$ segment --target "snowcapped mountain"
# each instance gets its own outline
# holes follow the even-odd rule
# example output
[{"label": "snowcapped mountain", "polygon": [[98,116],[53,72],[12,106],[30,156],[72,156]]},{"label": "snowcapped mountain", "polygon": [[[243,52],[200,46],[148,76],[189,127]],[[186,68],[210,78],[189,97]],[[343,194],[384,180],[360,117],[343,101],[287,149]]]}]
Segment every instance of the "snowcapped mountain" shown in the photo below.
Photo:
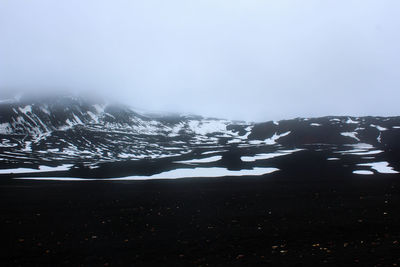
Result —
[{"label": "snowcapped mountain", "polygon": [[0,102],[0,175],[27,176],[41,176],[45,173],[52,176],[97,178],[106,177],[136,177],[169,178],[192,176],[258,175],[270,172],[280,171],[287,174],[298,171],[304,171],[316,174],[330,168],[348,173],[361,174],[397,173],[400,169],[399,163],[400,139],[400,117],[327,117],[307,119],[301,118],[276,122],[254,123],[240,122],[194,116],[172,115],[151,115],[136,112],[128,107],[99,101],[91,101],[80,97],[60,96],[36,99],[21,99]]}]

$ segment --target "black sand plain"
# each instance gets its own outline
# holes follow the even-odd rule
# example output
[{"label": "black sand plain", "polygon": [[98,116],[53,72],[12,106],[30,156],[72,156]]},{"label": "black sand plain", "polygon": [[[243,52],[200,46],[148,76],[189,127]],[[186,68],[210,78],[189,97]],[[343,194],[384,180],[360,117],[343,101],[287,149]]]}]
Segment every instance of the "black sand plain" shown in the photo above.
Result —
[{"label": "black sand plain", "polygon": [[[3,246],[0,250],[0,266],[276,266],[400,266],[400,174],[382,174],[372,168],[377,163],[388,166],[381,172],[400,173],[400,117],[372,117],[330,116],[318,118],[299,118],[261,123],[228,121],[189,115],[142,115],[123,105],[104,103],[74,96],[27,97],[16,101],[0,103],[0,124],[4,125],[0,138],[0,235]],[[273,167],[280,171],[257,177],[189,178],[174,180],[123,181],[86,181],[78,182],[18,180],[13,178],[30,177],[116,178],[137,175],[148,176],[182,168],[209,168],[219,167],[234,171]],[[56,167],[65,166],[56,171],[43,172],[39,166]],[[7,174],[18,168],[30,168],[29,173]],[[354,175],[355,170],[372,171],[373,175]],[[193,164],[186,161],[199,158],[205,162]],[[216,156],[221,159],[210,161],[205,159]],[[241,157],[254,157],[247,162]],[[263,154],[271,155],[265,158],[257,158]]]},{"label": "black sand plain", "polygon": [[190,179],[139,181],[96,181],[74,182],[17,180],[4,178],[0,181],[0,226],[3,245],[0,261],[2,266],[258,266],[400,266],[400,176],[387,174],[368,176],[346,175],[329,172],[313,175],[297,175],[279,172],[259,177],[194,178]]}]

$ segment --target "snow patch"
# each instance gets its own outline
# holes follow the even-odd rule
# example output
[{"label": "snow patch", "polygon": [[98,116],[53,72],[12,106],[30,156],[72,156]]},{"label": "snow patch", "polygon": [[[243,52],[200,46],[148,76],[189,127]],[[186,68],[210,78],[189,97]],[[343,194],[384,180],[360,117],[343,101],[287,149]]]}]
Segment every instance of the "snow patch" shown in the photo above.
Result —
[{"label": "snow patch", "polygon": [[206,163],[215,162],[221,160],[222,156],[213,156],[211,157],[199,159],[196,159],[180,161],[175,161],[175,163],[182,163],[189,164]]},{"label": "snow patch", "polygon": [[217,151],[212,151],[202,152],[203,155],[211,154],[218,153],[226,152],[229,150],[221,150]]},{"label": "snow patch", "polygon": [[358,133],[354,132],[341,132],[343,133],[339,133],[343,136],[344,136],[352,138],[358,140],[356,141],[360,141],[360,139],[356,137],[356,134]]},{"label": "snow patch", "polygon": [[381,139],[381,133],[380,131],[378,138],[377,136],[377,140],[380,144],[382,140]]},{"label": "snow patch", "polygon": [[269,145],[273,145],[277,143],[276,141],[280,138],[288,135],[292,132],[290,131],[283,133],[278,135],[277,133],[273,133],[275,134],[271,137],[264,140],[253,140],[249,141],[249,144],[256,145],[264,144]]},{"label": "snow patch", "polygon": [[204,135],[211,133],[220,132],[225,132],[227,124],[222,121],[216,120],[208,120],[200,121],[192,120],[188,122],[188,125],[191,131],[197,134]]},{"label": "snow patch", "polygon": [[372,155],[379,154],[385,151],[379,150],[370,150],[372,151],[358,152],[349,152],[350,154],[355,155]]},{"label": "snow patch", "polygon": [[287,131],[287,132],[280,134],[279,135],[275,133],[272,137],[264,140],[264,143],[267,144],[276,144],[276,141],[282,137],[289,135],[291,132],[292,131]]},{"label": "snow patch", "polygon": [[384,161],[380,162],[378,162],[368,163],[356,164],[359,166],[368,166],[380,173],[389,174],[396,173],[400,173],[396,171],[391,167],[390,167],[388,162]]},{"label": "snow patch", "polygon": [[371,175],[375,174],[371,171],[367,170],[357,170],[353,171],[354,174],[365,175]]},{"label": "snow patch", "polygon": [[232,139],[230,140],[226,143],[230,144],[234,144],[237,143],[235,144],[242,143],[242,140],[240,139]]},{"label": "snow patch", "polygon": [[371,145],[366,143],[359,143],[355,144],[347,145],[353,147],[354,149],[358,149],[367,150],[375,148]]},{"label": "snow patch", "polygon": [[379,130],[380,131],[385,131],[389,129],[382,127],[378,125],[371,124],[370,126],[375,128]]},{"label": "snow patch", "polygon": [[95,123],[99,123],[99,119],[98,116],[97,116],[93,113],[90,111],[87,112],[87,113]]},{"label": "snow patch", "polygon": [[33,113],[32,112],[32,106],[30,105],[28,105],[23,108],[20,107],[19,109],[22,113],[27,114],[27,112]]},{"label": "snow patch", "polygon": [[119,153],[118,156],[118,158],[125,158],[123,159],[132,158],[137,158],[137,155],[136,154],[126,153]]},{"label": "snow patch", "polygon": [[34,173],[58,171],[66,171],[70,169],[73,165],[71,164],[64,164],[66,165],[61,165],[56,167],[44,166],[39,166],[39,169],[25,168],[5,169],[0,169],[0,174],[9,174],[28,173]]},{"label": "snow patch", "polygon": [[16,178],[14,179],[35,180],[49,180],[72,181],[91,181],[95,180],[126,181],[148,180],[157,179],[169,179],[192,178],[213,178],[231,176],[258,176],[267,174],[275,172],[280,169],[274,168],[259,168],[247,169],[236,171],[229,170],[225,168],[216,167],[210,168],[198,168],[187,168],[177,169],[149,176],[133,176],[118,178],[105,178],[99,179],[95,178],[83,179],[85,178],[61,177],[30,177]]},{"label": "snow patch", "polygon": [[[10,140],[5,139],[1,139],[0,146],[0,147],[4,148],[6,147],[10,148],[11,147],[15,147],[18,145],[15,143],[10,143]],[[1,130],[0,132],[1,134]]]},{"label": "snow patch", "polygon": [[375,148],[372,145],[364,143],[359,143],[357,144],[345,145],[353,148],[351,150],[337,151],[334,153],[340,153],[343,155],[361,155],[378,154],[384,152],[380,150],[370,150]]},{"label": "snow patch", "polygon": [[32,150],[31,146],[32,142],[30,141],[26,141],[24,145],[24,146],[25,147],[20,150],[26,152],[31,152]]},{"label": "snow patch", "polygon": [[7,134],[12,133],[12,131],[10,127],[11,125],[8,123],[0,123],[0,134]]},{"label": "snow patch", "polygon": [[73,116],[76,123],[77,122],[79,124],[83,124],[83,122],[78,118],[80,117],[76,116],[73,112]]},{"label": "snow patch", "polygon": [[253,162],[257,160],[264,160],[277,157],[282,156],[288,155],[302,150],[303,149],[296,149],[292,150],[283,150],[272,153],[269,153],[257,154],[253,156],[242,156],[241,159],[242,161],[247,162]]},{"label": "snow patch", "polygon": [[68,124],[68,126],[72,127],[74,125],[73,122],[68,119],[66,120],[66,124]]},{"label": "snow patch", "polygon": [[346,123],[351,124],[358,124],[359,122],[353,120],[349,117],[346,122]]}]

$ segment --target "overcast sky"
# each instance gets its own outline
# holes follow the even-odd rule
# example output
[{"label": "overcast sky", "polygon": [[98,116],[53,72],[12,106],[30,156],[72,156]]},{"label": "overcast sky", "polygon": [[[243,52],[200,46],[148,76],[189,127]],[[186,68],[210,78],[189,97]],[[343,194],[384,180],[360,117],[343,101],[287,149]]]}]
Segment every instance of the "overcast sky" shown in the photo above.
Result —
[{"label": "overcast sky", "polygon": [[209,116],[258,121],[306,116],[341,115],[400,115],[400,0],[304,0],[300,1],[272,0],[204,0],[188,1],[80,0],[0,0],[0,90],[65,90],[98,92],[136,107],[149,110],[186,112]]}]

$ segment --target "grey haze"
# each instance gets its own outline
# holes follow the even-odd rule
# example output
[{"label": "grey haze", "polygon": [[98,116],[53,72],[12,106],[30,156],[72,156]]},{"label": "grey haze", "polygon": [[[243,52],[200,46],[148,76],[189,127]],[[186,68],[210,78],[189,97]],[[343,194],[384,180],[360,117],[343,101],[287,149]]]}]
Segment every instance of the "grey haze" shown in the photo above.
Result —
[{"label": "grey haze", "polygon": [[331,115],[399,115],[400,86],[400,1],[391,0],[325,0],[321,1],[253,0],[154,1],[94,0],[0,0],[0,91],[76,91],[105,96],[141,109],[160,111],[188,112],[208,116],[259,121],[274,119]]}]

